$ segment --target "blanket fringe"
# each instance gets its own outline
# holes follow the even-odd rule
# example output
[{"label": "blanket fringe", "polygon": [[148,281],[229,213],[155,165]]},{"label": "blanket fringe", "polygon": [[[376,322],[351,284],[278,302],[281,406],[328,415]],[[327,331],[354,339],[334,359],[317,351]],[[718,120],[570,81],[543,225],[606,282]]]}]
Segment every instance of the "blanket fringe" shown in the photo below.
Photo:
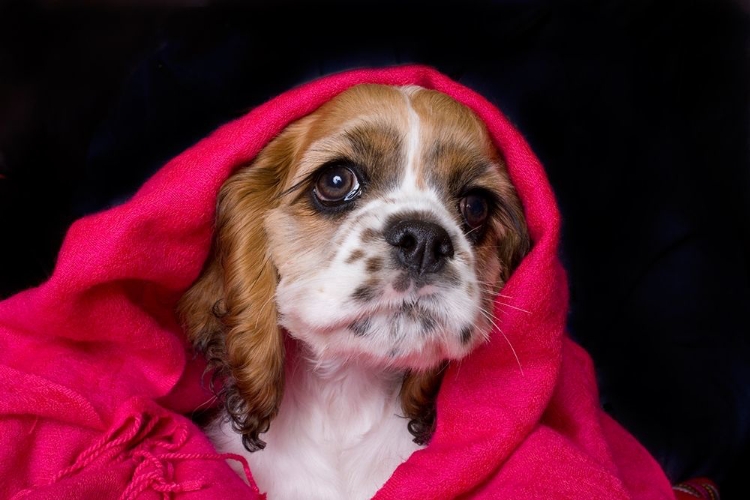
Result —
[{"label": "blanket fringe", "polygon": [[677,500],[690,500],[694,499],[707,500],[720,500],[720,494],[718,486],[710,479],[701,477],[689,480],[678,484],[673,487]]},{"label": "blanket fringe", "polygon": [[[174,481],[174,462],[189,460],[235,460],[241,463],[249,484],[253,485],[251,473],[246,458],[235,454],[214,454],[176,453],[187,442],[189,435],[187,424],[170,419],[145,413],[128,417],[122,425],[109,431],[78,455],[73,464],[61,470],[39,487],[47,487],[73,476],[94,464],[120,463],[131,459],[137,462],[131,481],[121,495],[119,500],[133,500],[146,490],[162,493],[164,500],[170,499],[172,493],[199,491],[211,485],[198,480],[191,480],[179,482]],[[13,498],[19,499],[33,492],[35,487],[18,492]]]}]

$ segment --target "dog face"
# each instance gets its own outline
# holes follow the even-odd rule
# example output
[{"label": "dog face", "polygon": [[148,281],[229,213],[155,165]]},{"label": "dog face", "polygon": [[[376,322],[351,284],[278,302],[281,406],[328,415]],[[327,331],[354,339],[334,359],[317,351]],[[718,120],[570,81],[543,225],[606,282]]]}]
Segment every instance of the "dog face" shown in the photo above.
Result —
[{"label": "dog face", "polygon": [[529,246],[522,210],[502,162],[481,121],[468,109],[441,93],[416,87],[355,86],[290,126],[271,142],[248,168],[241,169],[226,182],[219,196],[215,245],[203,274],[183,299],[179,308],[189,334],[224,379],[226,404],[249,448],[262,446],[256,435],[266,430],[277,409],[283,380],[284,330],[303,345],[309,357],[320,363],[353,361],[400,369],[409,373],[402,392],[406,413],[417,419],[435,393],[435,370],[447,360],[462,358],[489,335],[493,325],[493,300]]},{"label": "dog face", "polygon": [[328,104],[307,122],[307,131],[278,205],[267,213],[265,224],[270,258],[279,275],[275,298],[281,325],[310,349],[317,360],[363,358],[368,362],[412,369],[430,369],[446,359],[460,359],[489,334],[492,302],[510,262],[503,262],[495,246],[510,239],[519,216],[511,189],[485,131],[469,111],[442,95],[415,88],[357,87]]}]

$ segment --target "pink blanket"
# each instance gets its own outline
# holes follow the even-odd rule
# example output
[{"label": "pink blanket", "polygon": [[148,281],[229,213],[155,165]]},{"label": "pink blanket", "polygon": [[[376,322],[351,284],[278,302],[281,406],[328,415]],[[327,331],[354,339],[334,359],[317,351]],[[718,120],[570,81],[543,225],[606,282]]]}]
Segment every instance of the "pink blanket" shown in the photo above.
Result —
[{"label": "pink blanket", "polygon": [[554,197],[542,167],[522,137],[493,105],[472,91],[427,67],[406,66],[374,70],[357,70],[333,75],[291,90],[221,128],[165,165],[125,204],[79,220],[70,228],[50,280],[0,303],[0,498],[56,499],[107,498],[257,498],[261,494],[244,483],[226,463],[238,458],[218,455],[190,417],[192,411],[213,401],[200,385],[203,362],[191,353],[173,313],[176,300],[198,275],[209,248],[215,200],[220,185],[238,165],[248,163],[271,138],[292,121],[307,114],[339,92],[357,83],[414,84],[442,91],[472,108],[486,123],[506,161],[525,208],[533,247],[495,303],[500,330],[458,367],[448,368],[437,402],[437,428],[431,443],[403,463],[378,493],[377,499],[477,498],[540,499],[674,499],[674,495],[664,473],[644,448],[600,409],[591,359],[566,336],[567,286],[565,272],[557,257],[560,220]]}]

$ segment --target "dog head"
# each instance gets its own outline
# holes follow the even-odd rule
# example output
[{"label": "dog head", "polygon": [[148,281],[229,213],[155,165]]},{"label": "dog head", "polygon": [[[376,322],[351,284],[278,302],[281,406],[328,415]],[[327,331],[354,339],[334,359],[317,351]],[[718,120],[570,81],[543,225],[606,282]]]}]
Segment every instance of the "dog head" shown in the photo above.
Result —
[{"label": "dog head", "polygon": [[213,251],[201,276],[181,300],[179,311],[189,336],[224,381],[222,396],[247,449],[254,450],[264,446],[258,435],[266,431],[278,409],[283,389],[285,331],[305,348],[306,355],[319,362],[355,362],[403,370],[402,405],[417,441],[426,442],[434,425],[434,402],[441,367],[446,361],[460,359],[488,337],[493,327],[493,300],[529,246],[522,209],[502,161],[481,121],[467,108],[444,94],[416,87],[361,85],[351,88],[288,127],[268,145],[249,166],[239,169],[222,187],[219,198]]}]

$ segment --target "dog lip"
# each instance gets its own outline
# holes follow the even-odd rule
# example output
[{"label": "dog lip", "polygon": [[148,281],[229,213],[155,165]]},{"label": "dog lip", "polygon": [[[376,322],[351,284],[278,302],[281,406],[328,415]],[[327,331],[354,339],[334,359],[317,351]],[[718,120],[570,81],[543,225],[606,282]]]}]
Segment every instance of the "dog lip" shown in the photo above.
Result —
[{"label": "dog lip", "polygon": [[411,310],[418,309],[419,318],[427,317],[436,323],[439,316],[440,307],[433,302],[433,294],[426,295],[414,296],[396,301],[391,301],[372,304],[363,310],[361,309],[355,314],[346,315],[337,318],[329,324],[325,325],[308,325],[307,328],[321,332],[333,332],[342,329],[351,329],[352,325],[368,320],[380,315],[387,316],[394,318],[400,315],[409,314]]}]

